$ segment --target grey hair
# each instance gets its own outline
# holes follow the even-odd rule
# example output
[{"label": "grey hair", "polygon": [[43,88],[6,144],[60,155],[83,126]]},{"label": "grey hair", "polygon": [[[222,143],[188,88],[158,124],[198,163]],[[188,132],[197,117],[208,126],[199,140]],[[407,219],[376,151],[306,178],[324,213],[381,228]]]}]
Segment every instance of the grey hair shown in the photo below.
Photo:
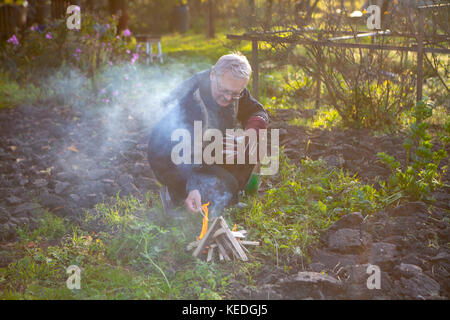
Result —
[{"label": "grey hair", "polygon": [[216,75],[219,76],[223,75],[227,71],[231,72],[234,77],[242,79],[243,78],[250,79],[252,71],[251,67],[246,57],[238,52],[233,53],[225,55],[220,57],[213,68]]}]

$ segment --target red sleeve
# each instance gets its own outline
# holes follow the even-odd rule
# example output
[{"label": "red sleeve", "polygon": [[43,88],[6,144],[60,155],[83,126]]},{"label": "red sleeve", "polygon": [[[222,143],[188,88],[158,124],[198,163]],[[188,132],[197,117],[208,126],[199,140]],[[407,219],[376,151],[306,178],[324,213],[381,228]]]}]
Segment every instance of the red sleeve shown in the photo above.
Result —
[{"label": "red sleeve", "polygon": [[246,126],[245,125],[245,130],[254,128],[258,134],[259,129],[266,129],[267,127],[267,123],[264,118],[263,118],[260,116],[251,116],[248,120]]}]

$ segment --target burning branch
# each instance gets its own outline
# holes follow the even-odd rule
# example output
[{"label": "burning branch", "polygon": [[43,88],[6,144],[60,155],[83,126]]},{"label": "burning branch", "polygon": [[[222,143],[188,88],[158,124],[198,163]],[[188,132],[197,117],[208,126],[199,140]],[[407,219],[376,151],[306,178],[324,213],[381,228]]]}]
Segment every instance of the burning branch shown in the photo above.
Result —
[{"label": "burning branch", "polygon": [[[201,240],[203,238],[207,231],[208,227],[208,207],[210,203],[209,201],[208,203],[207,203],[203,205],[202,206],[203,221],[201,233],[199,237],[197,237],[197,240]],[[204,215],[203,213],[204,211]]]},{"label": "burning branch", "polygon": [[221,261],[230,261],[232,257],[245,261],[249,261],[245,252],[249,252],[243,245],[259,245],[259,242],[253,241],[244,241],[241,239],[245,238],[246,232],[245,230],[237,231],[231,231],[223,217],[221,216],[212,220],[209,229],[208,226],[208,204],[203,206],[205,213],[203,221],[202,231],[198,239],[187,246],[187,250],[189,251],[195,248],[193,256],[198,257],[202,254],[207,254],[206,261],[210,262],[213,258],[214,251],[218,251],[219,259]]}]

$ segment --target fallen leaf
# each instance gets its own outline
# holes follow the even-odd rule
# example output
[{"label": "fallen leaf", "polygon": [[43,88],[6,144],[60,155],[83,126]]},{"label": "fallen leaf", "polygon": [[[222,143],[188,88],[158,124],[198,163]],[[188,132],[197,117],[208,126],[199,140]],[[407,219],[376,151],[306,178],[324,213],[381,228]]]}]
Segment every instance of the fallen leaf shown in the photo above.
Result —
[{"label": "fallen leaf", "polygon": [[74,152],[78,152],[78,151],[77,147],[76,147],[72,145],[72,146],[67,147],[67,149],[73,151]]},{"label": "fallen leaf", "polygon": [[48,174],[50,175],[52,170],[55,168],[52,166],[50,167],[45,170],[40,170],[39,172],[41,173]]},{"label": "fallen leaf", "polygon": [[30,242],[25,246],[28,248],[36,247],[36,244],[32,241]]},{"label": "fallen leaf", "polygon": [[16,151],[17,150],[17,146],[11,146],[9,147],[12,151]]}]

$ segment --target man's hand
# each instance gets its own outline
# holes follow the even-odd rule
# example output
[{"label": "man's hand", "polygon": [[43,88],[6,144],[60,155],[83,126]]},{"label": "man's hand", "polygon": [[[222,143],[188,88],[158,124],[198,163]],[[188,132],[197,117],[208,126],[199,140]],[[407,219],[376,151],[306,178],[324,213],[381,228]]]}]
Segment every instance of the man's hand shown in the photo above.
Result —
[{"label": "man's hand", "polygon": [[190,192],[185,200],[185,205],[187,209],[188,210],[193,213],[200,212],[202,208],[201,200],[201,196],[199,190],[195,189]]}]

